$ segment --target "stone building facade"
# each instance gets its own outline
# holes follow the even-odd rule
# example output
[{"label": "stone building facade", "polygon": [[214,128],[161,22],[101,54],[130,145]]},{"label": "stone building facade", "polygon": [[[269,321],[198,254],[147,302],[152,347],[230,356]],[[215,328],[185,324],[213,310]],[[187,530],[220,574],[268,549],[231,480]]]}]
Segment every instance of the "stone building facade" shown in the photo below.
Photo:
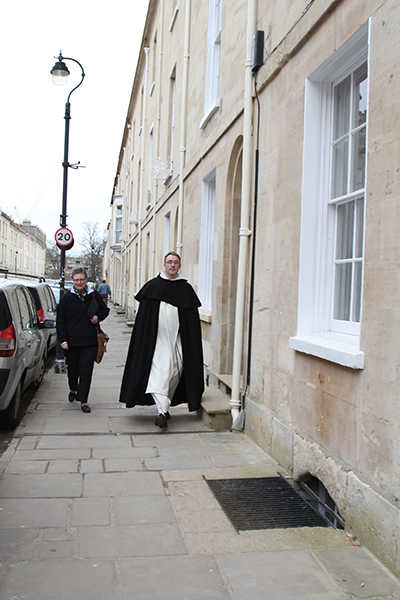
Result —
[{"label": "stone building facade", "polygon": [[[400,210],[399,130],[400,120],[400,6],[397,0],[285,0],[279,2],[208,0],[151,0],[131,95],[115,179],[106,266],[108,279],[129,319],[135,317],[134,293],[161,268],[163,254],[172,248],[182,255],[183,271],[200,295],[204,354],[210,382],[230,391],[233,420],[237,420],[245,388],[245,431],[300,480],[316,480],[334,502],[349,529],[396,573],[400,574],[400,407],[399,361],[400,295],[398,218]],[[258,70],[253,57],[253,33],[264,31],[263,63]],[[252,241],[255,237],[254,269],[252,265]]]},{"label": "stone building facade", "polygon": [[23,275],[24,274],[32,275],[40,277],[44,277],[46,260],[46,235],[38,226],[32,225],[31,220],[25,220],[19,225],[8,215],[2,211],[0,213],[0,269]]}]

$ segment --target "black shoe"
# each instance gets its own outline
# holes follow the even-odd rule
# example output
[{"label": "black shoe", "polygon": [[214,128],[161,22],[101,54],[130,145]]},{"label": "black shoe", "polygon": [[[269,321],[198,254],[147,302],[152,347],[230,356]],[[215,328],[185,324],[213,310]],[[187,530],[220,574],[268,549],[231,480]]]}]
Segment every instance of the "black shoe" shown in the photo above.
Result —
[{"label": "black shoe", "polygon": [[87,414],[91,412],[91,410],[89,406],[87,404],[84,404],[82,405],[81,406],[82,413],[83,412]]},{"label": "black shoe", "polygon": [[74,393],[70,392],[68,398],[69,402],[71,402],[71,403],[75,401],[76,397],[76,392]]},{"label": "black shoe", "polygon": [[165,418],[168,420],[172,419],[171,418],[171,416],[169,412],[166,412],[165,414]]},{"label": "black shoe", "polygon": [[163,414],[159,414],[155,420],[155,425],[159,427],[161,428],[159,429],[164,429],[168,428],[167,419],[165,415]]}]

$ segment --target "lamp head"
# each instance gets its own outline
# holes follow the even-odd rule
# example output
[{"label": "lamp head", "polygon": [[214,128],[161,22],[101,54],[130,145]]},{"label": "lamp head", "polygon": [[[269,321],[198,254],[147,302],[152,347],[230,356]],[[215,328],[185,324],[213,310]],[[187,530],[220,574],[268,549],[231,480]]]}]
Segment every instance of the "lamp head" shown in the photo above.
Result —
[{"label": "lamp head", "polygon": [[68,80],[68,76],[70,73],[66,65],[63,61],[61,50],[59,55],[58,60],[53,67],[51,71],[53,78],[53,84],[61,86],[66,84]]}]

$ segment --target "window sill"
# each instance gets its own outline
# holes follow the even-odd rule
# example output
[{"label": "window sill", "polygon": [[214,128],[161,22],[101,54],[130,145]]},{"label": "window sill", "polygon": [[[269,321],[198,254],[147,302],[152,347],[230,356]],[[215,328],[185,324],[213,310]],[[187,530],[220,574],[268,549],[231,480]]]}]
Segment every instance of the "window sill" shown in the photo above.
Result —
[{"label": "window sill", "polygon": [[289,347],[297,351],[311,355],[354,369],[363,369],[365,355],[359,348],[358,344],[353,343],[359,338],[349,335],[326,332],[327,333],[313,334],[306,336],[294,336],[289,338]]},{"label": "window sill", "polygon": [[199,314],[200,320],[206,323],[211,323],[212,321],[212,314],[210,310],[199,308]]},{"label": "window sill", "polygon": [[211,118],[219,108],[220,106],[220,100],[218,99],[217,98],[208,110],[201,121],[199,127],[200,129],[204,129]]}]

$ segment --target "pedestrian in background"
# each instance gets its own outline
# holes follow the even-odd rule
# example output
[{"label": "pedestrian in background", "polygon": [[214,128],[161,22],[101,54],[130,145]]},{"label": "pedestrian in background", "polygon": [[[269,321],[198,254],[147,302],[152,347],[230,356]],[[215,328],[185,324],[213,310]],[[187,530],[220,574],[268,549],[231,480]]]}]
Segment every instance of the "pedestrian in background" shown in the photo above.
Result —
[{"label": "pedestrian in background", "polygon": [[121,388],[120,399],[128,408],[138,405],[147,405],[156,404],[158,415],[154,424],[164,430],[168,427],[167,422],[170,418],[169,409],[171,405],[188,403],[189,412],[199,410],[204,386],[201,328],[198,309],[201,304],[193,288],[183,276],[179,274],[181,263],[179,255],[170,251],[164,258],[164,271],[144,285],[135,297],[140,304],[135,321],[125,367]]},{"label": "pedestrian in background", "polygon": [[91,409],[88,405],[88,400],[95,358],[97,351],[97,337],[98,323],[108,316],[109,310],[99,293],[91,289],[87,284],[87,273],[81,266],[72,271],[73,288],[64,293],[60,301],[57,312],[57,331],[58,341],[66,356],[69,387],[70,391],[68,398],[70,402],[77,401],[81,403],[81,408],[84,413],[90,413]]},{"label": "pedestrian in background", "polygon": [[106,280],[103,280],[101,284],[99,285],[97,289],[98,293],[102,296],[103,299],[105,304],[108,305],[108,296],[111,295],[111,291],[110,287],[106,282]]}]

